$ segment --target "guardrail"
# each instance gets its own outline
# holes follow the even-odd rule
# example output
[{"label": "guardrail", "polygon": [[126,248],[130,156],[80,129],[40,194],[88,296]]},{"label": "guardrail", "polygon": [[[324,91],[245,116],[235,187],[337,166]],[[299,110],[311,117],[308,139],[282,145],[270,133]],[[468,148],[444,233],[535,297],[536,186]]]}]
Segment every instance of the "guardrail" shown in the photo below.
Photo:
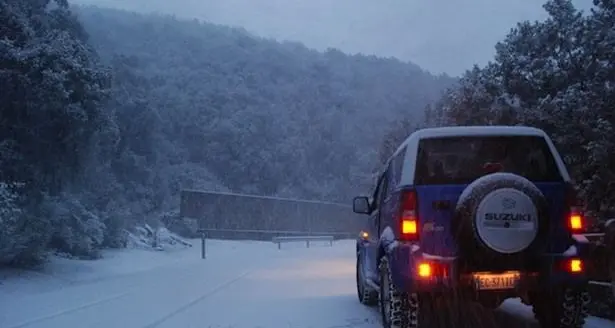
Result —
[{"label": "guardrail", "polygon": [[[605,233],[584,233],[586,234],[575,235],[575,239],[583,238],[592,245],[592,259],[593,265],[600,264],[605,264],[607,255],[605,247],[603,244]],[[591,272],[590,279],[600,279],[590,281],[590,284],[598,286],[609,287],[611,286],[610,282],[605,281],[606,279],[602,276],[609,275],[602,270],[596,270],[595,266]]]},{"label": "guardrail", "polygon": [[600,238],[605,236],[605,233],[584,233],[586,234],[581,234],[584,236],[590,238]]},{"label": "guardrail", "polygon": [[582,237],[586,239],[588,241],[594,243],[601,242],[605,236],[605,233],[587,233],[583,234],[575,235],[576,238]]},{"label": "guardrail", "polygon": [[199,229],[199,233],[206,232],[210,238],[215,238],[215,236],[221,235],[221,236],[230,234],[239,235],[260,237],[267,236],[267,238],[254,238],[254,240],[270,240],[272,236],[276,237],[289,236],[332,236],[336,239],[355,239],[358,233],[356,233],[325,231],[310,231],[288,230],[275,230],[253,229],[227,229],[205,228]]},{"label": "guardrail", "polygon": [[192,221],[201,229],[210,229],[211,238],[230,239],[249,239],[270,241],[273,234],[331,234],[335,232],[336,237],[340,233],[353,234],[359,231],[364,221],[360,215],[353,212],[350,203],[338,203],[316,200],[296,199],[277,197],[208,191],[182,190],[180,202],[180,218]]},{"label": "guardrail", "polygon": [[608,282],[594,281],[589,281],[590,286],[591,285],[595,285],[603,287],[609,287],[609,289],[612,285],[612,284]]},{"label": "guardrail", "polygon": [[[269,235],[268,239],[277,244],[276,239],[282,242],[293,241],[306,241],[306,246],[309,247],[309,241],[330,241],[330,245],[332,245],[333,241],[343,239],[354,239],[357,235],[356,233],[334,232],[312,232],[300,231],[278,230],[260,230],[238,229],[199,229],[198,232],[200,234],[201,242],[201,258],[205,259],[207,255],[207,239],[215,239],[217,233],[228,234],[228,233],[239,234],[252,234],[261,236],[264,235]],[[281,247],[278,242],[278,249],[282,248]],[[261,240],[263,238],[255,238]]]},{"label": "guardrail", "polygon": [[334,236],[328,235],[330,236],[297,236],[275,237],[272,238],[272,242],[277,244],[279,249],[281,249],[281,244],[284,243],[291,242],[306,241],[306,247],[309,248],[311,241],[328,241],[330,246],[333,246]]}]

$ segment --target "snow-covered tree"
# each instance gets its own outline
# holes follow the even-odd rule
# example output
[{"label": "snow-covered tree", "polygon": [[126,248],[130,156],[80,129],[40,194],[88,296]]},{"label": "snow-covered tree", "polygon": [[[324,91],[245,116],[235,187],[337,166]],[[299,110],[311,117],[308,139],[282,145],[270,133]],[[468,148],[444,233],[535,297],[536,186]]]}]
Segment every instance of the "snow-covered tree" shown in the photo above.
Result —
[{"label": "snow-covered tree", "polygon": [[[20,232],[0,241],[0,264],[38,260],[48,248],[83,257],[96,258],[100,247],[122,247],[127,230],[177,208],[180,189],[219,190],[345,202],[370,184],[370,174],[378,159],[378,147],[388,128],[409,112],[421,117],[421,110],[454,81],[446,76],[434,77],[413,64],[371,56],[347,55],[332,48],[324,53],[311,50],[300,44],[260,39],[242,30],[154,15],[142,15],[97,8],[69,8],[66,1],[7,0],[0,2],[0,182],[21,183],[21,187],[6,194],[16,196],[15,205],[0,203],[6,210],[6,232],[20,226]],[[298,229],[306,224],[300,220],[284,223]]]},{"label": "snow-covered tree", "polygon": [[544,129],[554,140],[564,157],[590,210],[602,217],[612,211],[615,199],[612,192],[615,163],[609,156],[615,150],[612,139],[614,116],[612,108],[614,75],[613,66],[614,25],[612,1],[597,1],[594,9],[586,15],[576,10],[569,0],[550,0],[543,6],[549,15],[544,22],[522,22],[512,29],[505,39],[496,45],[496,55],[493,62],[482,68],[475,67],[463,76],[458,85],[447,91],[442,98],[427,110],[429,125],[518,124],[534,126]]},{"label": "snow-covered tree", "polygon": [[[7,236],[6,243],[19,245],[8,252],[0,255],[3,262],[28,262],[28,257],[39,259],[38,248],[27,246],[35,238],[35,244],[45,245],[53,232],[46,228],[62,228],[44,223],[45,219],[36,215],[36,204],[40,204],[44,194],[59,195],[64,188],[78,179],[89,149],[93,134],[111,120],[101,104],[106,101],[109,78],[106,71],[99,63],[96,55],[87,43],[86,35],[65,1],[8,0],[0,2],[0,142],[3,150],[0,171],[0,181],[21,184],[18,193],[25,198],[20,205],[24,209],[15,220],[21,221],[18,233]],[[11,230],[11,223],[5,228]],[[31,229],[32,234],[24,236]],[[23,238],[29,242],[18,241]]]}]

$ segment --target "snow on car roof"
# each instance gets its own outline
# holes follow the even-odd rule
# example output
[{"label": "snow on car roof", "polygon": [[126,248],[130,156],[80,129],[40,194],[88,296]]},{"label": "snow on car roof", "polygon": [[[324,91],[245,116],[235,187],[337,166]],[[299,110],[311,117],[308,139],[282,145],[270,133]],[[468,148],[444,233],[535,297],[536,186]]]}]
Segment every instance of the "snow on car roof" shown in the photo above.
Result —
[{"label": "snow on car roof", "polygon": [[418,149],[418,144],[420,140],[425,139],[443,137],[484,136],[534,136],[544,138],[552,154],[564,181],[571,181],[570,176],[562,159],[551,140],[543,130],[536,128],[524,126],[453,126],[449,127],[425,128],[412,133],[397,149],[384,166],[386,168],[392,159],[405,149],[404,161],[401,178],[398,184],[406,185],[410,185],[414,184],[415,161]]},{"label": "snow on car roof", "polygon": [[421,129],[415,132],[420,138],[424,138],[444,136],[461,136],[484,135],[513,135],[536,136],[543,136],[546,134],[541,130],[536,128],[524,126],[454,126],[450,127],[442,127]]},{"label": "snow on car roof", "polygon": [[426,128],[418,130],[411,134],[398,148],[395,153],[397,153],[406,146],[411,143],[416,143],[420,140],[425,139],[441,137],[468,136],[532,136],[547,137],[544,131],[537,128],[522,126],[451,126],[449,127]]}]

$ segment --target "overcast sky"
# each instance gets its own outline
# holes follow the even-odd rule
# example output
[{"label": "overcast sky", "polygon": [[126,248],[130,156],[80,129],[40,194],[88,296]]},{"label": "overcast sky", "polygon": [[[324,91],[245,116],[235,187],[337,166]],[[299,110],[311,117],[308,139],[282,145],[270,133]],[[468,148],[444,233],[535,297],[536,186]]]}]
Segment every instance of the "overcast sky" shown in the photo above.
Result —
[{"label": "overcast sky", "polygon": [[[75,3],[93,4],[138,11],[155,11],[175,14],[180,17],[198,18],[215,23],[243,27],[256,35],[303,42],[309,47],[322,50],[332,46],[351,53],[362,53],[396,57],[402,60],[409,60],[434,73],[460,74],[475,63],[484,64],[493,57],[495,43],[503,38],[518,21],[542,19],[546,15],[541,6],[543,2],[537,0],[338,0],[74,0]],[[575,4],[581,8],[589,8],[592,0],[574,0]]]}]

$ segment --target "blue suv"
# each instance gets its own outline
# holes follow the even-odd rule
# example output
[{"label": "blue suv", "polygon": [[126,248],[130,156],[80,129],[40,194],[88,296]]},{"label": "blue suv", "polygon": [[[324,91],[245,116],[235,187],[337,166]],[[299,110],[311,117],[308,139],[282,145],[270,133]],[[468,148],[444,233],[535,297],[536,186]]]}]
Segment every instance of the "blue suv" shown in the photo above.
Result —
[{"label": "blue suv", "polygon": [[489,308],[497,308],[506,298],[519,297],[526,305],[532,305],[536,319],[544,328],[582,328],[590,301],[587,289],[585,242],[579,236],[584,230],[584,218],[567,169],[549,137],[541,130],[529,127],[476,126],[420,129],[406,139],[384,165],[371,197],[355,197],[353,203],[354,212],[368,215],[367,222],[356,244],[356,278],[359,301],[367,305],[379,304],[384,328],[424,327],[439,300],[475,301]]}]

